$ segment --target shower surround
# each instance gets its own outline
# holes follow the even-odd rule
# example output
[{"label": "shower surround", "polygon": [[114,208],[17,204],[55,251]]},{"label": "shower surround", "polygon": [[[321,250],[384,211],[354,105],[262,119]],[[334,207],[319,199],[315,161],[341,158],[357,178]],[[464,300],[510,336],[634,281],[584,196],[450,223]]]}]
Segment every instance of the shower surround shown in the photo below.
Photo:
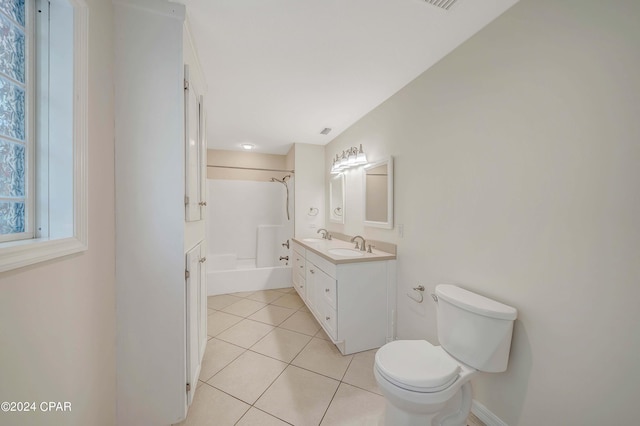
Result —
[{"label": "shower surround", "polygon": [[[291,265],[285,258],[289,256],[290,251],[284,244],[293,237],[293,219],[287,220],[287,188],[289,192],[289,198],[293,198],[293,179],[287,179],[288,189],[281,180],[271,181],[207,179],[207,198],[209,202],[207,210],[207,239],[208,291],[209,295],[277,288],[291,285]],[[293,203],[289,203],[289,209],[293,210]]]}]

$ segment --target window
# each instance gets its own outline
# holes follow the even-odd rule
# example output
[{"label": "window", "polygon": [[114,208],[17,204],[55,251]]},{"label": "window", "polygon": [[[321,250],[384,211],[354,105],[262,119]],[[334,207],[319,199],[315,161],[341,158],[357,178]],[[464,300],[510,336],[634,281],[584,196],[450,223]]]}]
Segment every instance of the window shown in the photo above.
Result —
[{"label": "window", "polygon": [[87,8],[83,0],[0,0],[0,272],[84,250],[87,246],[86,148],[87,144]]},{"label": "window", "polygon": [[27,32],[26,6],[23,0],[1,0],[0,5],[0,241],[32,237],[32,224],[28,216],[31,212],[28,203],[29,190],[27,186],[30,182],[28,175],[28,160],[30,152],[27,124],[27,113],[28,82],[27,45],[28,41]]}]

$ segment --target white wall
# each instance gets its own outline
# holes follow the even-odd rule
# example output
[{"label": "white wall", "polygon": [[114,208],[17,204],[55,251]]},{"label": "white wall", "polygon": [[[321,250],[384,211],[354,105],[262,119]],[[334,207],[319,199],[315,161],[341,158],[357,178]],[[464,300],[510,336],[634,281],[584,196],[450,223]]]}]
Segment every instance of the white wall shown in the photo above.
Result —
[{"label": "white wall", "polygon": [[0,413],[0,424],[51,425],[101,425],[110,426],[115,424],[115,289],[114,266],[114,183],[113,30],[112,6],[109,1],[87,0],[89,8],[89,89],[88,134],[90,145],[88,157],[89,195],[89,247],[86,252],[0,274],[0,401],[71,401],[73,411],[66,413]]},{"label": "white wall", "polygon": [[324,147],[317,145],[295,144],[293,149],[295,169],[295,236],[299,238],[312,237],[318,237],[317,230],[325,225],[325,173],[329,171],[325,170]]},{"label": "white wall", "polygon": [[[585,1],[523,0],[325,147],[326,161],[341,150],[362,143],[370,160],[395,155],[395,230],[363,228],[361,220],[362,200],[360,171],[348,172],[346,226],[331,224],[332,229],[398,243],[398,334],[400,338],[425,338],[436,343],[435,305],[428,296],[421,306],[409,300],[404,293],[420,282],[430,294],[438,283],[454,283],[519,308],[508,372],[482,376],[474,381],[474,397],[511,426],[568,425],[626,425],[638,423],[635,396],[639,394],[640,316],[640,240],[638,183],[640,179],[640,127],[638,117],[640,50],[640,1],[625,0],[609,2]],[[398,236],[398,224],[404,225],[404,237]]]},{"label": "white wall", "polygon": [[[283,225],[283,235],[292,236],[293,226],[293,214],[288,222],[285,211],[286,195],[285,187],[281,183],[236,180],[207,179],[208,200],[207,217],[207,241],[210,255],[223,254],[236,254],[239,259],[256,259],[257,235],[258,225]],[[293,202],[293,194],[290,192],[290,201]],[[294,186],[290,180],[289,185]],[[287,241],[285,237],[281,242]]]}]

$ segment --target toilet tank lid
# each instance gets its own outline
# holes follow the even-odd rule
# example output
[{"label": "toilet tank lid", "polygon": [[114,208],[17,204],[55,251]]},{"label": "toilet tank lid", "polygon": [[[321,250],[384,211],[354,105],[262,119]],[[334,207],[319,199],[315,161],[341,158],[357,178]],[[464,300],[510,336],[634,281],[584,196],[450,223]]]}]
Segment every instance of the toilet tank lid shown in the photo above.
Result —
[{"label": "toilet tank lid", "polygon": [[441,284],[436,287],[436,295],[446,301],[463,309],[488,317],[506,320],[515,320],[517,316],[517,310],[512,307],[493,300],[453,285]]}]

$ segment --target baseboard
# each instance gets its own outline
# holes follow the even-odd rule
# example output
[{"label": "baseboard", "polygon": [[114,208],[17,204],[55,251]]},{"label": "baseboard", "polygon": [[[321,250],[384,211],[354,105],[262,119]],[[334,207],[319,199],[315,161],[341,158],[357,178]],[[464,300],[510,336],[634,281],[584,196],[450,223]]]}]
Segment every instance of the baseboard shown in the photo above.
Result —
[{"label": "baseboard", "polygon": [[482,404],[473,399],[471,412],[487,426],[509,426],[486,407]]}]

